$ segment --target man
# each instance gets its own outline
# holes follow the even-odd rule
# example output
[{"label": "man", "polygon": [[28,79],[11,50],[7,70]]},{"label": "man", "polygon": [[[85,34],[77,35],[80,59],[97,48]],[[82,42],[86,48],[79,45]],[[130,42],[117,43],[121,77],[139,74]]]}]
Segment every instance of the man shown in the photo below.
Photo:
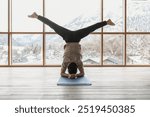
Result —
[{"label": "man", "polygon": [[[88,35],[95,30],[102,27],[106,25],[110,25],[114,26],[115,25],[110,19],[106,21],[100,22],[82,29],[81,29],[74,31],[69,30],[57,24],[46,18],[41,16],[34,12],[33,14],[28,16],[29,17],[31,18],[35,18],[46,24],[52,28],[57,34],[61,36],[66,43],[64,47],[64,52],[63,61],[61,69],[61,76],[69,78],[75,78],[84,76],[84,71],[83,64],[81,58],[82,60],[81,49],[81,45],[79,44],[80,40]],[[65,73],[67,68],[68,68],[68,73]],[[77,75],[77,69],[79,69],[79,73]]]}]

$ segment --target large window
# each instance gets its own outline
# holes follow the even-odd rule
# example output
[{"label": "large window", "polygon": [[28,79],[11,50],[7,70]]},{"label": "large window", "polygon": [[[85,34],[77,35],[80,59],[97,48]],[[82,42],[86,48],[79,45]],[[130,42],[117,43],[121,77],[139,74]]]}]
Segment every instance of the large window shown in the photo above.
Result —
[{"label": "large window", "polygon": [[84,65],[91,66],[139,66],[143,65],[146,66],[150,66],[150,25],[150,10],[149,3],[150,5],[150,0],[0,0],[0,66],[52,66],[61,65],[63,59],[63,55],[65,42],[60,36],[56,34],[54,30],[49,27],[38,20],[29,18],[27,16],[35,11],[40,15],[46,17],[56,23],[62,26],[71,30],[77,30],[88,26],[98,22],[105,21],[108,19],[112,19],[116,25],[114,26],[106,26],[102,28],[96,30],[86,37],[82,39],[80,43],[82,48],[82,58]]}]

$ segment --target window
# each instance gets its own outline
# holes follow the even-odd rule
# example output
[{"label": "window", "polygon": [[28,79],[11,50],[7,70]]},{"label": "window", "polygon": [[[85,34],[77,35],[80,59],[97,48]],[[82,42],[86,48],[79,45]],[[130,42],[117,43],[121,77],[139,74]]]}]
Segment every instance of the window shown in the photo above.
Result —
[{"label": "window", "polygon": [[28,18],[28,15],[32,13],[34,11],[35,11],[40,14],[42,14],[43,7],[42,9],[43,4],[42,0],[36,1],[38,0],[12,0],[12,32],[39,32],[43,31],[42,28],[42,23],[39,23],[39,21],[35,19]]},{"label": "window", "polygon": [[41,64],[42,66],[42,35],[38,34],[13,34],[12,37],[12,64],[15,65],[36,65]]},{"label": "window", "polygon": [[46,65],[53,65],[57,64],[57,65],[61,64],[63,59],[64,45],[65,43],[63,39],[59,36],[55,34],[47,34],[46,37],[46,50],[45,48],[46,56]]},{"label": "window", "polygon": [[103,0],[104,4],[103,3],[104,11],[103,9],[104,16],[104,20],[111,19],[114,21],[116,25],[112,27],[108,26],[105,28],[104,29],[105,32],[123,32],[124,30],[124,15],[123,17],[124,12],[124,8],[123,3],[124,5],[124,0],[112,0],[114,1],[110,0]]},{"label": "window", "polygon": [[150,32],[150,25],[149,27],[150,21],[150,11],[149,13],[150,9],[150,0],[128,0],[127,9],[128,9],[127,12],[127,31],[134,32]]},{"label": "window", "polygon": [[81,43],[82,52],[82,56],[83,64],[92,65],[90,64],[94,65],[98,65],[101,64],[101,45],[100,47],[101,43],[101,35],[96,34],[92,34],[82,39],[80,45]]},{"label": "window", "polygon": [[8,29],[8,1],[6,0],[0,0],[0,65],[8,65],[8,33],[7,35]]},{"label": "window", "polygon": [[127,38],[128,36],[127,41],[127,64],[150,64],[150,35],[141,35],[137,34],[139,35],[128,35]]},{"label": "window", "polygon": [[6,0],[0,0],[0,32],[7,32],[8,30],[8,1]]},{"label": "window", "polygon": [[82,47],[82,59],[85,66],[143,66],[150,66],[150,40],[149,42],[150,36],[150,14],[150,10],[149,3],[150,5],[150,0],[83,0],[19,0],[0,0],[0,56],[0,66],[6,65],[7,66],[50,66],[61,65],[63,60],[63,56],[64,48],[65,41],[52,29],[48,26],[36,19],[28,18],[31,13],[36,12],[40,15],[45,17],[58,24],[68,29],[73,30],[77,30],[99,22],[109,20],[107,19],[112,19],[116,25],[114,26],[105,26],[96,30],[86,37],[82,39],[80,43]]},{"label": "window", "polygon": [[123,65],[124,63],[124,36],[122,35],[104,35],[104,42],[103,47],[104,45],[103,58],[103,64],[106,65]]}]

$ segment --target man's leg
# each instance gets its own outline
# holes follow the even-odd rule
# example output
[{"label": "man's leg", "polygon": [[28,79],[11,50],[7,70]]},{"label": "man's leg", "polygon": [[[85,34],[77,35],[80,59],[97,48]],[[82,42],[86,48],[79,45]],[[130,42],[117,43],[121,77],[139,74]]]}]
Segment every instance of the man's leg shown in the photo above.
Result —
[{"label": "man's leg", "polygon": [[49,26],[58,34],[64,38],[68,35],[66,34],[69,34],[71,31],[65,28],[60,26],[48,19],[39,15],[38,18],[38,19]]},{"label": "man's leg", "polygon": [[63,37],[63,39],[67,38],[67,35],[70,35],[71,31],[58,25],[50,20],[37,14],[35,12],[31,15],[28,15],[29,18],[34,18],[38,19],[49,26],[58,34]]},{"label": "man's leg", "polygon": [[110,19],[109,20],[97,23],[88,27],[81,29],[80,29],[76,31],[74,31],[74,36],[75,34],[76,39],[78,39],[78,40],[83,38],[88,35],[92,32],[99,28],[100,28],[106,25],[115,25]]}]

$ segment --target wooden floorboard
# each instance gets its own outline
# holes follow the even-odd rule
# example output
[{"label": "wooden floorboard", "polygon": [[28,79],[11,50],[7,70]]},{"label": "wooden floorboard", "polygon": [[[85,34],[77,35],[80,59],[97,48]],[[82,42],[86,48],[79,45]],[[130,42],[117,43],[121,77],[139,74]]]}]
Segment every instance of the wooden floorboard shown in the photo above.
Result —
[{"label": "wooden floorboard", "polygon": [[98,67],[94,68],[94,67],[90,68],[90,67],[85,68],[85,72],[87,77],[92,81],[92,86],[57,86],[57,82],[59,78],[60,67],[53,67],[55,68],[49,67],[37,67],[21,67],[17,68],[13,67],[15,68],[0,68],[0,99],[3,100],[29,100],[27,99],[36,100],[149,100],[150,98],[150,67]]}]

